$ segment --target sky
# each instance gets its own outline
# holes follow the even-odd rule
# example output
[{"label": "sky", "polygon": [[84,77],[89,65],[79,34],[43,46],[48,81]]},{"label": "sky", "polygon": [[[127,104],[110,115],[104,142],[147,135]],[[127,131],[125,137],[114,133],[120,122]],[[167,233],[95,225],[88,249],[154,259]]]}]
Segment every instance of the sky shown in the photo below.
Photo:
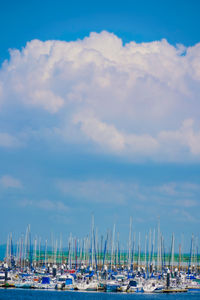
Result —
[{"label": "sky", "polygon": [[0,29],[1,33],[0,54],[0,196],[1,219],[0,245],[6,241],[7,235],[11,232],[17,237],[24,233],[27,225],[31,224],[32,233],[48,239],[52,234],[68,236],[71,231],[76,237],[84,237],[90,230],[92,214],[99,232],[105,234],[115,223],[123,241],[128,240],[129,218],[133,217],[133,230],[143,235],[156,227],[159,219],[162,232],[169,239],[174,231],[177,244],[184,235],[188,245],[192,234],[199,237],[200,183],[200,22],[199,16],[200,2],[196,0],[186,1],[151,1],[63,1],[59,0],[37,1],[1,1],[0,13]]}]

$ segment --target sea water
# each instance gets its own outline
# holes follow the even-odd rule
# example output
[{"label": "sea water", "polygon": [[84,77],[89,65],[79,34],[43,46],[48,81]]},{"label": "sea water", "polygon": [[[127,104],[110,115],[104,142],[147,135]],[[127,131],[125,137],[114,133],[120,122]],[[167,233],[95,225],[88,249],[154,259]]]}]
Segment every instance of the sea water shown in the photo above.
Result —
[{"label": "sea water", "polygon": [[93,300],[91,299],[100,300],[128,300],[132,299],[137,300],[174,300],[185,300],[189,299],[196,300],[200,300],[200,292],[174,293],[176,294],[145,294],[135,293],[129,294],[117,293],[87,292],[67,291],[63,291],[31,290],[9,289],[0,289],[0,300],[8,299],[11,300],[30,300],[34,299],[41,300],[51,300],[55,299],[64,300]]}]

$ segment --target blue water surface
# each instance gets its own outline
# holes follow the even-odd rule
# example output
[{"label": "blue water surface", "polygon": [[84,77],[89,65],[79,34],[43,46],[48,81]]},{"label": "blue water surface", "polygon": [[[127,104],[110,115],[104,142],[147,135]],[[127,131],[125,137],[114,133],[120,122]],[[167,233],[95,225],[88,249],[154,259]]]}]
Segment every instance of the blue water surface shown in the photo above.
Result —
[{"label": "blue water surface", "polygon": [[163,300],[168,299],[185,300],[189,299],[196,300],[200,300],[200,292],[189,292],[185,293],[167,294],[145,294],[135,293],[129,294],[117,293],[83,292],[77,292],[63,291],[31,290],[9,289],[0,289],[0,300],[8,299],[17,300],[27,300],[31,299],[44,300],[58,299],[60,300],[64,299],[71,300],[89,300],[93,299],[98,300],[126,300],[134,299],[143,300],[149,300],[153,299],[157,300],[161,299]]}]

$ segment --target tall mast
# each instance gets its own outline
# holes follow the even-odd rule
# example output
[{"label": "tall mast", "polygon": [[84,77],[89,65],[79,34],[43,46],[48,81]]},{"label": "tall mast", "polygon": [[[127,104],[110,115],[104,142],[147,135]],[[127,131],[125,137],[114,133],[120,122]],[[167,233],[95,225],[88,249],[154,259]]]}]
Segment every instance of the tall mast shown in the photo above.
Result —
[{"label": "tall mast", "polygon": [[160,217],[158,217],[158,229],[157,244],[157,267],[158,271],[160,269],[161,261],[161,245],[160,230]]},{"label": "tall mast", "polygon": [[150,268],[151,256],[151,238],[152,232],[150,228],[149,233],[149,239],[148,254],[148,265]]},{"label": "tall mast", "polygon": [[138,245],[138,270],[140,270],[140,233],[139,231]]},{"label": "tall mast", "polygon": [[45,268],[47,265],[47,240],[45,240]]},{"label": "tall mast", "polygon": [[36,267],[37,261],[37,238],[35,238],[34,243],[34,267]]},{"label": "tall mast", "polygon": [[147,234],[145,234],[145,256],[144,267],[146,270],[147,271],[146,267],[147,263]]},{"label": "tall mast", "polygon": [[132,253],[132,263],[131,261],[132,267],[132,271],[134,271],[134,265],[135,251],[135,243],[136,245],[135,236],[135,231],[133,234],[133,238]]},{"label": "tall mast", "polygon": [[114,223],[113,230],[112,240],[111,255],[111,272],[112,270],[113,257],[114,247],[115,233],[115,225]]},{"label": "tall mast", "polygon": [[94,241],[94,215],[92,215],[92,220],[91,235],[91,264],[93,269],[93,264],[94,250],[94,243],[93,245]]},{"label": "tall mast", "polygon": [[129,238],[128,251],[129,249],[128,256],[128,265],[130,269],[131,263],[131,244],[132,240],[131,242],[132,236],[132,217],[130,217],[129,233]]}]

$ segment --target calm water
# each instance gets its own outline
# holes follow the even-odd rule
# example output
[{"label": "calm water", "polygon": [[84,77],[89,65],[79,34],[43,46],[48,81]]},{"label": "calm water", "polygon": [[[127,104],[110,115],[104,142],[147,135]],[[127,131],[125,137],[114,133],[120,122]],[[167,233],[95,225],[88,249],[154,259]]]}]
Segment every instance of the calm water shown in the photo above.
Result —
[{"label": "calm water", "polygon": [[90,292],[90,293],[83,292],[83,293],[79,292],[59,291],[45,291],[31,290],[9,289],[0,289],[0,300],[6,299],[19,300],[28,300],[30,299],[45,300],[57,299],[61,300],[65,299],[70,300],[89,300],[93,299],[98,300],[128,300],[132,299],[137,300],[152,300],[150,299],[159,300],[165,300],[165,299],[169,300],[173,299],[180,300],[185,300],[189,299],[196,300],[200,300],[200,292],[192,292],[176,294],[126,294],[116,293],[118,294],[110,293],[94,293]]}]

